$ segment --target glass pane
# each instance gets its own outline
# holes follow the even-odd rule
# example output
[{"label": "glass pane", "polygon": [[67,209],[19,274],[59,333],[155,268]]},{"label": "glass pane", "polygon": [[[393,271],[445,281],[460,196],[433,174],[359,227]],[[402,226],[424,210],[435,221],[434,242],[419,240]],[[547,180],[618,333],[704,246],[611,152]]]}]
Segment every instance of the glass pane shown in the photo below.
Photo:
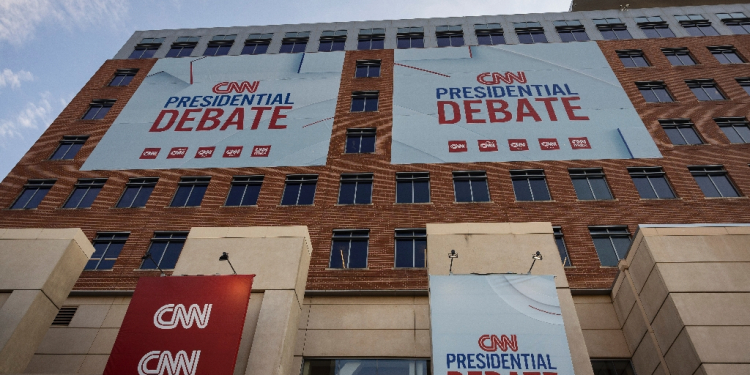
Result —
[{"label": "glass pane", "polygon": [[720,35],[718,33],[712,26],[708,25],[709,26],[701,26],[699,27],[703,34],[703,35],[708,36],[716,36]]},{"label": "glass pane", "polygon": [[112,107],[102,107],[96,114],[94,119],[103,119],[111,108]]},{"label": "glass pane", "polygon": [[268,48],[268,44],[258,44],[254,52],[254,54],[266,54]]},{"label": "glass pane", "polygon": [[294,43],[283,43],[280,49],[279,53],[291,53],[294,45]]},{"label": "glass pane", "polygon": [[353,98],[352,101],[351,108],[351,112],[360,112],[364,111],[365,105],[365,98]]},{"label": "glass pane", "polygon": [[676,56],[674,55],[668,55],[666,56],[672,66],[678,66],[683,65],[682,61]]},{"label": "glass pane", "polygon": [[249,185],[246,189],[244,198],[242,201],[241,205],[245,206],[252,205],[256,205],[259,194],[262,185]]},{"label": "glass pane", "polygon": [[198,185],[193,187],[193,189],[187,202],[186,201],[186,206],[200,206],[205,192],[207,189],[207,185]]},{"label": "glass pane", "polygon": [[367,268],[367,248],[368,240],[352,240],[351,243],[348,268]]},{"label": "glass pane", "polygon": [[691,90],[696,97],[699,101],[704,101],[711,100],[710,98],[703,89],[704,88],[697,87],[699,88],[691,88]]},{"label": "glass pane", "polygon": [[689,35],[694,36],[703,36],[703,34],[699,28],[694,26],[688,27],[687,25],[685,28]]},{"label": "glass pane", "polygon": [[214,47],[208,46],[204,53],[204,56],[214,56],[216,53],[218,49],[218,47]]},{"label": "glass pane", "polygon": [[665,128],[664,130],[665,132],[668,136],[672,144],[677,145],[685,145],[686,143],[683,138],[682,135],[678,129],[674,128]]},{"label": "glass pane", "polygon": [[66,208],[77,208],[80,202],[86,193],[87,189],[85,188],[76,188],[73,192],[68,200],[63,207]]},{"label": "glass pane", "polygon": [[49,191],[49,188],[40,188],[38,189],[37,189],[35,194],[33,195],[24,208],[30,209],[33,208],[37,208],[38,206]]},{"label": "glass pane", "polygon": [[559,237],[555,237],[555,241],[558,248],[559,254],[564,266],[570,266],[571,264],[563,238]]},{"label": "glass pane", "polygon": [[438,48],[439,47],[445,47],[450,46],[450,37],[437,37]]},{"label": "glass pane", "polygon": [[357,187],[355,203],[358,204],[371,204],[372,187],[372,183],[368,182],[360,182]]},{"label": "glass pane", "polygon": [[668,93],[666,89],[661,88],[660,88],[653,89],[654,92],[660,102],[672,102],[672,98],[671,97]]},{"label": "glass pane", "polygon": [[142,50],[139,50],[137,49],[133,51],[128,58],[131,59],[137,59],[141,56],[142,52]]},{"label": "glass pane", "polygon": [[354,183],[343,183],[343,181],[340,185],[339,199],[338,202],[340,204],[352,204],[354,203],[356,184]]},{"label": "glass pane", "polygon": [[425,267],[426,252],[426,248],[427,244],[426,240],[414,240],[415,252],[415,256],[414,267]]},{"label": "glass pane", "polygon": [[398,203],[413,203],[412,192],[412,182],[397,182],[396,201]]},{"label": "glass pane", "polygon": [[396,254],[395,267],[414,267],[413,262],[414,264],[413,257],[414,253],[413,248],[413,240],[396,240]]},{"label": "glass pane", "polygon": [[600,30],[600,34],[602,35],[603,39],[608,40],[614,40],[619,39],[613,30]]},{"label": "glass pane", "polygon": [[737,132],[734,127],[728,126],[724,126],[726,127],[720,127],[720,128],[727,137],[731,143],[744,143],[743,139],[741,138]]},{"label": "glass pane", "polygon": [[[690,55],[684,54],[686,55],[679,55],[678,57],[681,62],[682,65],[689,66],[695,65],[695,62]],[[678,65],[680,64],[675,64]]]},{"label": "glass pane", "polygon": [[180,242],[170,242],[166,249],[166,250],[159,266],[163,269],[173,269],[175,266],[180,254],[183,247],[184,243]]},{"label": "glass pane", "polygon": [[378,109],[378,98],[367,98],[365,102],[365,106],[364,111],[366,112],[377,111]]},{"label": "glass pane", "polygon": [[528,180],[524,179],[519,180],[514,180],[512,181],[516,199],[518,201],[533,201],[533,197],[529,185]]},{"label": "glass pane", "polygon": [[319,51],[326,52],[331,50],[332,43],[333,42],[329,40],[327,41],[320,41],[319,47]]},{"label": "glass pane", "polygon": [[70,145],[68,150],[65,154],[63,158],[63,159],[68,160],[74,159],[78,151],[82,148],[83,144],[84,143],[78,143]]},{"label": "glass pane", "polygon": [[633,177],[632,179],[641,198],[646,199],[653,199],[658,198],[656,194],[650,184],[647,177]]},{"label": "glass pane", "polygon": [[560,37],[563,43],[564,42],[568,42],[575,41],[575,38],[571,32],[567,31],[563,32],[559,32]]},{"label": "glass pane", "polygon": [[547,43],[546,35],[542,33],[533,33],[532,36],[535,43]]},{"label": "glass pane", "polygon": [[332,43],[331,50],[332,51],[343,51],[345,46],[345,42],[343,41],[335,41]]},{"label": "glass pane", "polygon": [[636,67],[636,64],[630,56],[626,57],[620,57],[620,59],[624,67]]},{"label": "glass pane", "polygon": [[98,242],[93,245],[93,246],[95,250],[91,257],[93,259],[97,258],[95,259],[101,258],[103,257],[105,252],[110,244],[109,242]]},{"label": "glass pane", "polygon": [[159,262],[166,248],[167,244],[166,242],[156,242],[151,244],[149,251],[151,255],[151,258],[146,258],[143,262],[141,268],[144,269],[157,269],[155,262]]},{"label": "glass pane", "polygon": [[471,185],[473,196],[473,202],[485,202],[489,201],[489,194],[486,180],[472,180]]},{"label": "glass pane", "polygon": [[116,260],[114,259],[108,259],[110,260],[104,259],[103,261],[102,259],[97,268],[97,269],[102,270],[107,270],[112,269],[114,264]]},{"label": "glass pane", "polygon": [[408,38],[398,38],[397,44],[397,48],[402,49],[406,49],[410,48],[410,39]]},{"label": "glass pane", "polygon": [[726,56],[725,56],[721,53],[714,53],[713,56],[722,64],[728,64],[730,63]]},{"label": "glass pane", "polygon": [[618,255],[620,260],[626,258],[631,242],[631,240],[627,237],[613,237],[611,242],[613,242]]},{"label": "glass pane", "polygon": [[449,39],[451,39],[451,46],[455,47],[459,47],[464,45],[464,40],[463,36],[453,36]]},{"label": "glass pane", "polygon": [[656,193],[660,199],[668,199],[675,198],[674,194],[671,189],[665,177],[661,176],[662,177],[650,177],[649,179],[651,183],[656,191]]},{"label": "glass pane", "polygon": [[92,204],[98,195],[101,189],[101,188],[96,187],[98,188],[90,188],[85,194],[78,205],[78,208],[86,208],[91,207]]},{"label": "glass pane", "polygon": [[360,152],[363,153],[371,153],[375,151],[375,136],[362,136],[361,141],[361,145]]},{"label": "glass pane", "polygon": [[360,145],[360,136],[356,135],[348,135],[347,138],[345,153],[359,153]]},{"label": "glass pane", "polygon": [[531,179],[530,181],[531,189],[533,193],[533,197],[535,201],[542,201],[551,199],[547,186],[545,179]]},{"label": "glass pane", "polygon": [[427,181],[415,181],[414,184],[414,203],[426,203],[430,201],[429,182]]},{"label": "glass pane", "polygon": [[712,175],[711,178],[716,186],[717,186],[720,192],[722,197],[735,197],[739,196],[737,192],[731,183],[726,175]]},{"label": "glass pane", "polygon": [[719,192],[715,187],[708,176],[693,176],[706,197],[719,197],[721,196]]},{"label": "glass pane", "polygon": [[152,48],[154,49],[149,49],[145,50],[140,58],[149,58],[153,57],[153,56],[157,50],[156,48]]},{"label": "glass pane", "polygon": [[281,205],[296,205],[301,185],[302,184],[296,183],[287,183],[285,187],[284,194],[282,200]]},{"label": "glass pane", "polygon": [[330,268],[342,268],[349,256],[349,250],[348,252],[349,245],[349,241],[333,241],[330,259]]},{"label": "glass pane", "polygon": [[166,57],[176,57],[179,53],[181,50],[181,48],[177,47],[179,48],[171,48],[166,55]]},{"label": "glass pane", "polygon": [[454,181],[455,196],[457,202],[471,202],[472,200],[470,181]]},{"label": "glass pane", "polygon": [[128,187],[125,191],[123,195],[117,205],[117,207],[121,208],[126,207],[130,207],[135,197],[138,192],[138,188]]},{"label": "glass pane", "polygon": [[192,191],[192,186],[188,185],[189,186],[179,186],[172,201],[171,206],[174,207],[184,207],[190,195],[191,189]]},{"label": "glass pane", "polygon": [[300,205],[312,205],[314,201],[315,192],[316,184],[304,184],[302,185],[298,203]]},{"label": "glass pane", "polygon": [[383,49],[384,47],[384,39],[374,39],[373,41],[372,39],[371,49]]},{"label": "glass pane", "polygon": [[87,270],[92,270],[96,269],[97,264],[99,263],[99,259],[92,259],[88,261],[84,269]]},{"label": "glass pane", "polygon": [[364,66],[358,66],[356,67],[355,76],[356,78],[360,78],[367,77],[368,69],[368,67]]},{"label": "glass pane", "polygon": [[358,40],[358,50],[369,50],[370,48],[370,40],[368,39],[364,40]]},{"label": "glass pane", "polygon": [[654,29],[653,29],[647,28],[649,29],[642,29],[647,38],[659,38],[660,36],[658,32]]},{"label": "glass pane", "polygon": [[122,76],[122,78],[119,84],[119,86],[126,86],[131,82],[134,77],[134,75],[124,75],[126,76]]},{"label": "glass pane", "polygon": [[100,107],[90,107],[86,113],[83,118],[83,120],[90,120],[95,119],[95,117]]},{"label": "glass pane", "polygon": [[632,37],[628,30],[615,30],[614,33],[616,34],[617,38],[618,39],[623,40],[632,39]]},{"label": "glass pane", "polygon": [[725,54],[730,62],[730,63],[734,63],[738,64],[743,63],[742,59],[740,59],[740,58],[736,53],[732,52],[733,53],[729,53]]},{"label": "glass pane", "polygon": [[645,101],[650,103],[654,103],[659,102],[659,101],[655,93],[650,89],[640,89],[640,91],[643,96]]},{"label": "glass pane", "polygon": [[132,207],[145,207],[146,204],[154,188],[155,187],[149,186],[145,187],[142,187],[138,193],[137,197],[133,200]]},{"label": "glass pane", "polygon": [[740,25],[727,25],[730,30],[731,30],[733,34],[737,34],[739,35],[743,34],[747,34],[747,31]]},{"label": "glass pane", "polygon": [[[68,150],[74,145],[68,144],[60,144],[54,153],[50,158],[52,160],[62,160],[64,156],[68,153]],[[72,157],[68,157],[70,158],[65,158],[68,159],[72,159]]]},{"label": "glass pane", "polygon": [[668,28],[661,28],[657,30],[661,38],[662,37],[666,38],[669,37],[675,37],[674,33]]},{"label": "glass pane", "polygon": [[589,182],[594,192],[595,198],[599,200],[608,200],[612,199],[612,196],[605,179],[603,178],[590,178]]},{"label": "glass pane", "polygon": [[586,179],[577,179],[572,180],[577,196],[578,200],[594,200],[595,198],[592,192]]},{"label": "glass pane", "polygon": [[734,129],[741,139],[740,141],[736,142],[737,143],[746,143],[750,142],[750,128],[747,127],[749,126],[735,126]]},{"label": "glass pane", "polygon": [[534,43],[534,42],[530,34],[526,33],[522,34],[519,34],[517,35],[520,43],[523,44],[530,44]]},{"label": "glass pane", "polygon": [[117,258],[119,255],[121,251],[124,246],[124,243],[111,243],[104,256],[104,258]]},{"label": "glass pane", "polygon": [[227,55],[231,47],[232,46],[226,45],[222,45],[224,46],[220,46],[216,54],[218,56],[223,55]]},{"label": "glass pane", "polygon": [[632,59],[634,62],[635,66],[640,67],[645,67],[649,66],[647,62],[644,57],[640,56],[633,56]]},{"label": "glass pane", "polygon": [[700,139],[695,131],[692,127],[688,128],[681,128],[679,129],[682,134],[683,137],[687,140],[687,144],[695,145],[703,143],[701,139]]},{"label": "glass pane", "polygon": [[421,38],[411,38],[411,48],[424,48],[424,39],[420,37]]},{"label": "glass pane", "polygon": [[380,77],[380,66],[370,66],[368,76],[371,77]]},{"label": "glass pane", "polygon": [[600,260],[601,266],[617,266],[618,260],[617,256],[611,243],[609,238],[594,238],[593,241]]},{"label": "glass pane", "polygon": [[228,206],[238,206],[241,204],[243,195],[244,195],[247,185],[232,185],[229,192],[225,205]]},{"label": "glass pane", "polygon": [[478,44],[481,45],[492,45],[492,39],[490,35],[477,35]]}]

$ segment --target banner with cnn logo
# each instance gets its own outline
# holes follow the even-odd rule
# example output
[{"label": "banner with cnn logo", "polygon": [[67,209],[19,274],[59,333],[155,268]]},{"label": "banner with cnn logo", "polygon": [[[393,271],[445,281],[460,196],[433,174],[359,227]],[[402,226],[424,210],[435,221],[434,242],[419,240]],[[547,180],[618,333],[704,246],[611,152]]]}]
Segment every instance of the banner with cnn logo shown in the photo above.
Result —
[{"label": "banner with cnn logo", "polygon": [[226,276],[198,276],[144,277],[138,283],[104,372],[107,375],[131,374],[146,375],[229,375],[233,374],[243,328],[254,275],[230,275]]},{"label": "banner with cnn logo", "polygon": [[553,275],[452,275],[447,276],[430,276],[430,310],[434,375],[574,375],[573,367]]}]

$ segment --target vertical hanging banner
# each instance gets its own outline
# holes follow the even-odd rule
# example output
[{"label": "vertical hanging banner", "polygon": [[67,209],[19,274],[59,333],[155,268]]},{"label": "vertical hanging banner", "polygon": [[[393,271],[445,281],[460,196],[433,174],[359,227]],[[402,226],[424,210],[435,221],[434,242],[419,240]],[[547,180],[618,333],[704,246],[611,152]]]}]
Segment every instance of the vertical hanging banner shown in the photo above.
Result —
[{"label": "vertical hanging banner", "polygon": [[146,277],[140,279],[138,283],[104,372],[107,375],[132,374],[145,375],[232,375],[237,357],[254,275],[233,275],[229,276],[200,276]]},{"label": "vertical hanging banner", "polygon": [[574,375],[572,362],[553,275],[451,275],[447,276],[430,276],[430,297],[432,352],[434,375]]}]

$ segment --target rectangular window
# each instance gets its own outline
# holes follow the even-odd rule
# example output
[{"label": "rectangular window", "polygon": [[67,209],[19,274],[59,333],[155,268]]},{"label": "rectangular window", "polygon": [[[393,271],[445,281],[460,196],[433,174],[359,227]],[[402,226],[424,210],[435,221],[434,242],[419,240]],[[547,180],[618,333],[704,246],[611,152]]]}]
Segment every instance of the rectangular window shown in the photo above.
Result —
[{"label": "rectangular window", "polygon": [[715,118],[714,120],[731,143],[750,143],[750,131],[749,124],[746,118],[742,117],[725,117],[723,118]]},{"label": "rectangular window", "polygon": [[384,28],[373,28],[369,29],[360,29],[358,37],[358,50],[376,50],[384,48],[385,30]]},{"label": "rectangular window", "polygon": [[672,66],[689,66],[696,65],[696,62],[690,54],[688,48],[662,48],[661,50],[670,62]]},{"label": "rectangular window", "polygon": [[477,39],[479,45],[495,45],[506,44],[506,43],[502,26],[498,23],[489,23],[485,24],[475,24],[474,26]]},{"label": "rectangular window", "polygon": [[201,202],[209,184],[211,177],[182,177],[178,185],[178,187],[174,197],[170,205],[172,207],[195,207],[200,206]]},{"label": "rectangular window", "polygon": [[675,198],[675,195],[667,180],[666,175],[661,167],[633,167],[627,169],[639,194],[642,199],[670,199]]},{"label": "rectangular window", "polygon": [[626,257],[631,243],[630,234],[626,226],[593,226],[588,228],[592,238],[602,266],[608,266],[615,267],[620,260]]},{"label": "rectangular window", "polygon": [[626,25],[618,18],[604,18],[602,19],[593,19],[594,24],[596,25],[601,34],[604,39],[609,40],[623,40],[632,39],[631,35],[627,29]]},{"label": "rectangular window", "polygon": [[629,360],[591,360],[591,362],[595,375],[636,375],[632,365]]},{"label": "rectangular window", "polygon": [[146,258],[142,260],[140,269],[174,269],[177,261],[183,248],[188,232],[154,232],[154,236],[151,240],[150,246],[146,254]]},{"label": "rectangular window", "polygon": [[424,48],[424,31],[423,27],[404,27],[402,28],[398,28],[397,33],[397,48],[401,49],[418,48]]},{"label": "rectangular window", "polygon": [[80,136],[63,136],[62,140],[58,143],[60,144],[50,158],[50,160],[72,160],[76,155],[88,138],[85,134]]},{"label": "rectangular window", "polygon": [[84,269],[87,270],[111,270],[129,236],[129,232],[98,232],[93,242],[93,246],[95,250],[90,259],[87,263]]},{"label": "rectangular window", "polygon": [[572,266],[568,253],[563,234],[561,227],[557,226],[553,227],[554,238],[564,267],[568,267]]},{"label": "rectangular window", "polygon": [[85,114],[82,119],[85,120],[96,120],[103,119],[110,110],[116,100],[110,99],[95,99],[90,103],[89,108]]},{"label": "rectangular window", "polygon": [[345,153],[371,153],[375,152],[376,129],[372,128],[355,128],[353,129],[347,129]]},{"label": "rectangular window", "polygon": [[430,202],[430,179],[429,172],[398,172],[396,175],[396,203],[426,203]]},{"label": "rectangular window", "polygon": [[162,38],[145,38],[138,44],[136,46],[134,50],[128,58],[133,59],[152,58],[155,53],[159,49],[165,38],[161,37]]},{"label": "rectangular window", "polygon": [[733,46],[710,46],[712,47],[707,47],[708,49],[718,61],[722,64],[739,64],[745,62]]},{"label": "rectangular window", "polygon": [[13,209],[36,209],[54,184],[56,180],[28,180],[24,186],[22,192],[10,208]]},{"label": "rectangular window", "polygon": [[97,178],[93,179],[79,179],[76,184],[72,193],[62,208],[90,208],[93,202],[107,181],[107,178]]},{"label": "rectangular window", "polygon": [[519,22],[514,24],[514,28],[517,35],[521,44],[546,43],[548,42],[544,33],[544,29],[539,22]]},{"label": "rectangular window", "polygon": [[515,195],[517,201],[544,201],[551,200],[550,194],[547,185],[545,175],[543,170],[511,170],[510,172]]},{"label": "rectangular window", "polygon": [[329,268],[339,269],[362,268],[367,268],[369,234],[369,230],[366,229],[362,230],[333,230],[332,244]]},{"label": "rectangular window", "polygon": [[286,180],[285,187],[282,199],[281,205],[312,205],[314,202],[316,187],[318,176],[316,175],[287,175]]},{"label": "rectangular window", "polygon": [[489,202],[490,200],[487,181],[487,176],[485,171],[467,171],[463,172],[453,172],[454,189],[455,199],[456,202]]},{"label": "rectangular window", "polygon": [[263,34],[259,33],[255,33],[249,35],[241,52],[242,55],[255,55],[266,54],[269,46],[273,37],[273,33],[269,33]]},{"label": "rectangular window", "polygon": [[622,63],[624,67],[646,67],[651,66],[645,58],[641,50],[618,50],[616,52]]},{"label": "rectangular window", "polygon": [[118,69],[115,73],[113,78],[108,85],[109,86],[113,87],[128,86],[137,73],[139,69]]},{"label": "rectangular window", "polygon": [[686,31],[692,36],[718,36],[719,34],[713,27],[710,21],[706,20],[702,15],[696,14],[689,15],[675,15],[675,18]]},{"label": "rectangular window", "polygon": [[461,25],[442,25],[436,27],[436,35],[438,47],[456,47],[463,46],[464,44],[463,30]]},{"label": "rectangular window", "polygon": [[166,57],[170,58],[189,57],[192,53],[194,49],[197,45],[200,38],[199,36],[183,36],[177,38],[166,55]]},{"label": "rectangular window", "polygon": [[429,360],[419,359],[416,360],[412,359],[305,359],[302,375],[330,375],[334,374],[339,375],[351,374],[364,375],[430,375],[430,367]]},{"label": "rectangular window", "polygon": [[688,119],[660,119],[659,122],[672,143],[675,145],[692,145],[703,144],[703,142],[697,133],[692,122]]},{"label": "rectangular window", "polygon": [[305,51],[307,43],[309,39],[310,31],[305,31],[303,32],[287,32],[282,40],[282,45],[280,49],[279,53],[301,53]]},{"label": "rectangular window", "polygon": [[338,200],[338,204],[370,204],[372,201],[373,173],[362,173],[360,174],[342,174],[340,178],[340,188]]},{"label": "rectangular window", "polygon": [[322,32],[319,42],[319,51],[323,52],[338,51],[343,51],[345,47],[345,43],[347,38],[347,30],[327,30]]},{"label": "rectangular window", "polygon": [[232,34],[230,35],[217,35],[212,38],[203,54],[205,56],[222,56],[228,54],[236,38],[237,34]]},{"label": "rectangular window", "polygon": [[744,13],[740,12],[734,13],[717,13],[717,17],[731,30],[733,34],[741,35],[750,33],[750,19]]},{"label": "rectangular window", "polygon": [[713,166],[689,166],[688,169],[694,178],[706,197],[738,197],[739,195],[731,180],[729,179],[727,171],[720,165],[715,165]]},{"label": "rectangular window", "polygon": [[395,268],[424,268],[425,266],[427,239],[426,229],[395,229]]},{"label": "rectangular window", "polygon": [[379,91],[356,91],[352,93],[351,112],[369,112],[378,111],[378,107]]},{"label": "rectangular window", "polygon": [[225,205],[228,206],[251,206],[256,205],[260,191],[265,176],[260,175],[258,176],[235,176],[232,181]]},{"label": "rectangular window", "polygon": [[584,169],[569,169],[569,173],[578,198],[580,200],[612,200],[613,198],[612,194],[608,186],[603,169],[599,168],[586,168]]},{"label": "rectangular window", "polygon": [[158,178],[130,178],[120,199],[116,207],[121,208],[134,208],[145,207],[146,204],[152,192],[158,181]]},{"label": "rectangular window", "polygon": [[685,81],[687,85],[691,90],[699,101],[725,100],[726,99],[723,94],[719,90],[717,85],[713,79],[697,79],[693,80],[687,80]]},{"label": "rectangular window", "polygon": [[638,25],[645,34],[647,38],[660,38],[675,37],[674,33],[670,29],[666,21],[663,21],[661,17],[657,16],[651,17],[636,17],[635,20]]},{"label": "rectangular window", "polygon": [[750,77],[744,77],[742,78],[736,78],[737,83],[739,84],[748,95],[750,95]]},{"label": "rectangular window", "polygon": [[563,42],[588,41],[589,39],[584,26],[577,20],[560,20],[552,22],[553,23],[562,41]]},{"label": "rectangular window", "polygon": [[375,78],[380,77],[381,67],[381,60],[357,60],[356,65],[355,78]]},{"label": "rectangular window", "polygon": [[635,83],[644,98],[646,102],[651,103],[672,102],[674,101],[672,97],[669,93],[666,86],[663,82],[659,81],[651,81],[649,82],[637,82]]}]

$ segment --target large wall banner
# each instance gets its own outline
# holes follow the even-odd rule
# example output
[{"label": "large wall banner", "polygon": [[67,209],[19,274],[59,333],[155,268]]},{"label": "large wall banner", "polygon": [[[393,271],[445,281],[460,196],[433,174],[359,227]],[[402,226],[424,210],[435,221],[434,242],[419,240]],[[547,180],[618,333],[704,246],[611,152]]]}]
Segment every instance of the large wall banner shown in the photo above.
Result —
[{"label": "large wall banner", "polygon": [[293,166],[324,165],[327,157],[344,56],[343,52],[326,53],[226,56],[198,58],[171,58],[158,60],[81,169],[88,170]]},{"label": "large wall banner", "polygon": [[452,275],[448,276],[429,276],[433,375],[574,375],[572,362],[553,276],[545,275]]},{"label": "large wall banner", "polygon": [[458,48],[395,50],[392,164],[423,163],[593,159],[661,158],[661,154],[603,55],[596,42],[516,45],[478,46]]}]

